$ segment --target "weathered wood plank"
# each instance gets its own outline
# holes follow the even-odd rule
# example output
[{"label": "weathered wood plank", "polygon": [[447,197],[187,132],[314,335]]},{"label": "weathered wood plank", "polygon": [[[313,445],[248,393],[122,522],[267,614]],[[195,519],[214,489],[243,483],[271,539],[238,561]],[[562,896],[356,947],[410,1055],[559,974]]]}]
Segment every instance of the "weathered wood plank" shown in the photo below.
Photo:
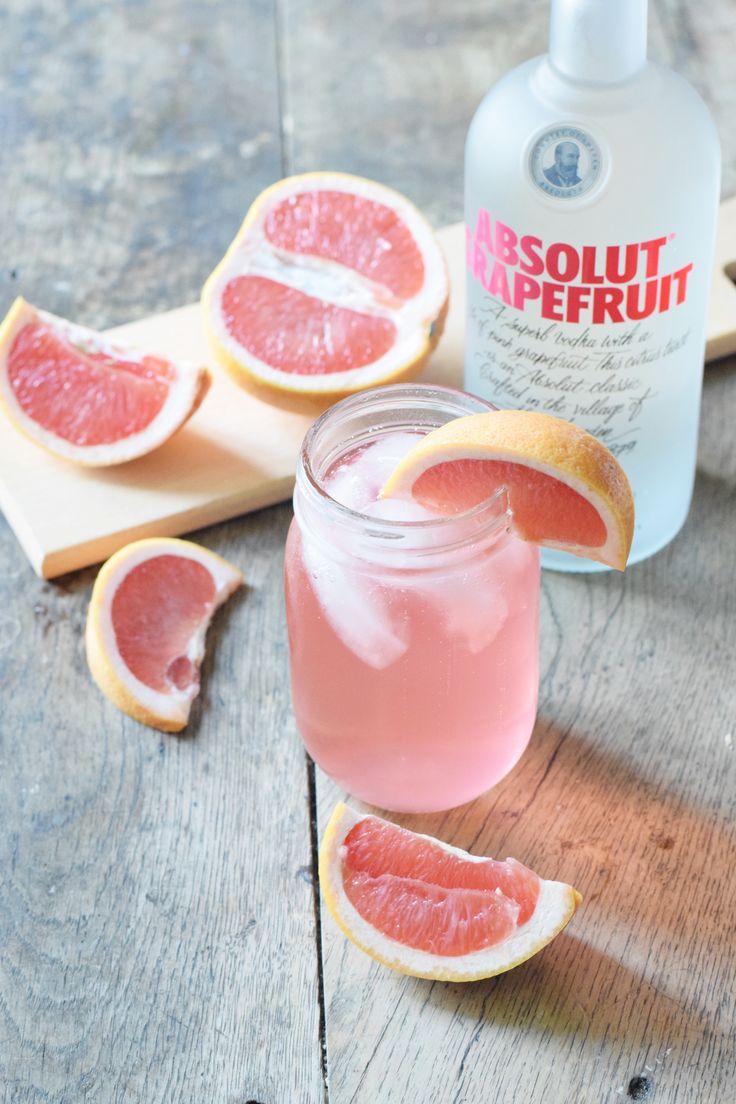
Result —
[{"label": "weathered wood plank", "polygon": [[0,729],[0,1055],[0,1080],[17,1101],[139,1101],[154,1104],[190,1099],[321,1102],[322,1096],[314,923],[306,770],[288,714],[279,555],[290,513],[286,506],[194,536],[243,567],[249,586],[217,616],[203,673],[203,692],[183,737],[161,736],[128,720],[98,694],[87,671],[81,638],[93,571],[50,584],[36,580],[3,524],[0,665],[3,702]]},{"label": "weathered wood plank", "polygon": [[[568,932],[541,956],[505,977],[468,987],[425,983],[390,974],[353,948],[324,915],[323,936],[329,1082],[331,1104],[480,1104],[489,1100],[587,1104],[627,1096],[631,1079],[642,1075],[659,1104],[716,1104],[734,1092],[736,1053],[732,1037],[734,948],[729,917],[736,903],[730,872],[734,844],[733,655],[736,642],[732,585],[736,459],[730,428],[736,411],[736,381],[733,364],[708,370],[696,500],[687,528],[669,549],[621,578],[545,576],[540,716],[530,749],[510,778],[480,801],[444,817],[395,817],[479,853],[515,854],[549,876],[571,880],[586,900]],[[347,22],[332,1],[284,0],[291,171],[331,166],[372,175],[407,192],[438,222],[461,217],[462,149],[467,122],[486,87],[516,62],[545,48],[546,7],[536,3],[434,6],[415,0],[398,9],[385,3],[354,7]],[[699,88],[722,123],[730,116],[734,21],[726,2],[703,6],[661,0],[652,4],[652,56],[677,65]],[[736,187],[736,136],[723,124],[725,195]],[[323,826],[340,793],[317,771],[320,822]]]},{"label": "weathered wood plank", "polygon": [[462,216],[463,152],[466,129],[478,101],[492,83],[511,66],[541,50],[547,28],[545,7],[534,0],[518,0],[512,5],[496,1],[480,5],[471,0],[438,5],[422,0],[409,0],[397,7],[388,0],[352,5],[348,18],[340,0],[279,0],[284,13],[286,93],[285,104],[291,138],[287,147],[292,172],[327,167],[363,174],[400,189],[421,206],[437,226],[456,221]]},{"label": "weathered wood plank", "polygon": [[[82,636],[93,571],[44,585],[32,573],[6,524],[0,520],[0,1089],[3,1100],[52,1104],[197,1101],[319,1104],[325,1095],[320,1062],[318,985],[306,770],[288,713],[280,556],[290,512],[284,507],[202,533],[202,541],[242,566],[249,586],[216,618],[193,721],[182,737],[164,737],[125,718],[98,693],[87,672]],[[259,189],[281,174],[274,20],[271,2],[97,5],[90,2],[30,4],[15,1],[1,15],[3,211],[0,228],[2,308],[18,290],[52,310],[103,326],[192,300]]]},{"label": "weathered wood plank", "polygon": [[0,221],[0,309],[21,289],[26,297],[60,314],[101,329],[196,300],[206,276],[225,250],[255,194],[282,174],[273,0],[217,0],[104,5],[88,0],[46,0],[42,5],[12,0],[0,10],[1,46],[0,154],[3,168],[3,217]]},{"label": "weathered wood plank", "polygon": [[674,68],[693,84],[710,107],[720,134],[723,152],[723,197],[736,193],[736,143],[732,123],[736,109],[736,83],[733,79],[733,58],[736,51],[736,20],[732,4],[725,0],[702,5],[695,0],[651,0],[650,39],[653,57]]}]

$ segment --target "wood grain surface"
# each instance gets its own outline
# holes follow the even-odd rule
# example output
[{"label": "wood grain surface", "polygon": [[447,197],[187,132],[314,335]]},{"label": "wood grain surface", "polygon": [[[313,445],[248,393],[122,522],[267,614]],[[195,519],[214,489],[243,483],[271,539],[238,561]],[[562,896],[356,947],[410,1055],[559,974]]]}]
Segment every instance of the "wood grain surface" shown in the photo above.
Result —
[{"label": "wood grain surface", "polygon": [[[541,712],[527,756],[495,791],[445,817],[397,818],[482,853],[511,854],[580,888],[586,900],[567,932],[538,957],[505,977],[465,987],[408,980],[373,965],[315,911],[313,833],[339,795],[305,760],[290,714],[280,562],[291,509],[279,506],[205,531],[195,537],[242,567],[249,585],[215,619],[194,719],[183,737],[163,737],[134,723],[99,696],[87,673],[81,639],[93,570],[45,584],[33,575],[7,526],[0,523],[0,1099],[13,1104],[472,1104],[585,1104],[646,1099],[658,1104],[726,1104],[736,1098],[734,887],[736,752],[734,548],[736,544],[736,360],[707,370],[695,503],[686,527],[669,549],[621,577],[544,575]],[[337,4],[337,0],[266,0],[100,5],[88,0],[13,0],[0,13],[1,310],[19,291],[52,311],[104,328],[193,301],[257,191],[284,173],[326,167],[366,173],[404,190],[440,225],[462,216],[462,138],[475,104],[496,76],[544,47],[547,6],[538,0]],[[691,79],[712,106],[724,144],[724,195],[735,192],[736,18],[731,0],[652,0],[652,52]]]}]

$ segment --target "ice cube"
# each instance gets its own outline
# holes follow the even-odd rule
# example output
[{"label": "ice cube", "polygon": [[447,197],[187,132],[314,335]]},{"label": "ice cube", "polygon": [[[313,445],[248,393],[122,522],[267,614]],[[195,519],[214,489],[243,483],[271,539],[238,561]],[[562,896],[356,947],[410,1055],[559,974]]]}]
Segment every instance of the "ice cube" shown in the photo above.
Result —
[{"label": "ice cube", "polygon": [[397,464],[416,443],[420,437],[417,433],[398,431],[380,435],[349,453],[327,474],[324,486],[333,499],[353,509],[364,513],[370,503],[375,502],[382,487]]},{"label": "ice cube", "polygon": [[386,593],[378,582],[321,552],[314,543],[304,540],[303,545],[304,563],[316,596],[330,625],[345,646],[365,664],[377,670],[385,669],[403,656],[409,647],[409,627],[392,617]]},{"label": "ice cube", "polygon": [[509,616],[508,602],[503,586],[486,572],[481,579],[464,579],[457,575],[450,576],[445,585],[435,589],[433,599],[441,608],[448,633],[461,639],[472,654],[477,654],[492,644],[503,628]]}]

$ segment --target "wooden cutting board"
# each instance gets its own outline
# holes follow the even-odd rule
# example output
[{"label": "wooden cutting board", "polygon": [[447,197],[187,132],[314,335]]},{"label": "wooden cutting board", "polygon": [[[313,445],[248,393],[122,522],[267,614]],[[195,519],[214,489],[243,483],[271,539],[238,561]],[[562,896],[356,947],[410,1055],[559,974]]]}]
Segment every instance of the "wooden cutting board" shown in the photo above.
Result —
[{"label": "wooden cutting board", "polygon": [[[38,575],[49,578],[101,561],[131,540],[154,535],[177,535],[288,499],[292,492],[297,454],[310,418],[273,409],[243,391],[215,366],[200,321],[198,303],[111,330],[113,334],[149,351],[209,364],[215,379],[206,400],[184,429],[154,453],[116,468],[81,469],[52,458],[18,433],[2,415],[0,423],[0,506]],[[445,333],[422,378],[428,382],[462,385],[464,298],[464,233],[462,223],[440,230],[439,237],[448,260],[452,293]],[[736,289],[728,272],[736,270],[736,197],[722,205],[706,356],[711,359],[736,352]]]}]

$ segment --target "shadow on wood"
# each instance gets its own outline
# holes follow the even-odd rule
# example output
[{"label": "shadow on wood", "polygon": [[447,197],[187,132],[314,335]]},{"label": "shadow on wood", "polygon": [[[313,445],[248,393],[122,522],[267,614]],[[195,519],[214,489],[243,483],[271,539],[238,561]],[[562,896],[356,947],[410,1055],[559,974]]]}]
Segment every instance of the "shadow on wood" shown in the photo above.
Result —
[{"label": "shadow on wood", "polygon": [[141,458],[106,468],[78,469],[77,474],[96,483],[102,482],[115,486],[135,487],[150,493],[157,493],[163,486],[174,496],[196,494],[207,496],[212,493],[213,483],[219,488],[235,465],[242,471],[252,472],[255,477],[267,481],[271,478],[266,464],[262,466],[252,459],[247,463],[225,444],[213,440],[205,434],[190,426],[185,427],[154,451]]},{"label": "shadow on wood", "polygon": [[[508,974],[467,985],[446,983],[417,983],[416,998],[442,1006],[446,1013],[470,1019],[487,1030],[510,1028],[534,1035],[572,1036],[589,1044],[601,1039],[634,1046],[641,1037],[641,1020],[649,1021],[652,1035],[672,1040],[700,1039],[709,1032],[697,1013],[683,1016],[679,1003],[667,994],[640,980],[635,973],[591,945],[565,933],[547,950]],[[574,974],[579,982],[571,987],[569,980]],[[616,1010],[615,1020],[611,1015],[612,1008]]]},{"label": "shadow on wood", "polygon": [[[581,891],[584,902],[565,933],[538,957],[501,978],[471,986],[438,986],[431,1000],[452,1002],[454,1013],[554,1032],[617,1034],[622,1039],[641,1037],[641,1015],[662,1026],[674,1015],[679,1033],[718,1032],[718,1013],[707,984],[693,986],[692,969],[705,977],[725,970],[730,942],[729,908],[723,888],[730,880],[734,842],[733,826],[706,806],[689,801],[632,766],[624,752],[597,744],[577,730],[565,731],[541,717],[526,755],[511,776],[476,801],[447,814],[393,817],[407,827],[433,835],[478,854],[517,857],[546,877],[569,881]],[[715,774],[733,768],[733,758],[724,745],[720,761],[713,760]],[[691,968],[674,952],[687,948]]]}]

